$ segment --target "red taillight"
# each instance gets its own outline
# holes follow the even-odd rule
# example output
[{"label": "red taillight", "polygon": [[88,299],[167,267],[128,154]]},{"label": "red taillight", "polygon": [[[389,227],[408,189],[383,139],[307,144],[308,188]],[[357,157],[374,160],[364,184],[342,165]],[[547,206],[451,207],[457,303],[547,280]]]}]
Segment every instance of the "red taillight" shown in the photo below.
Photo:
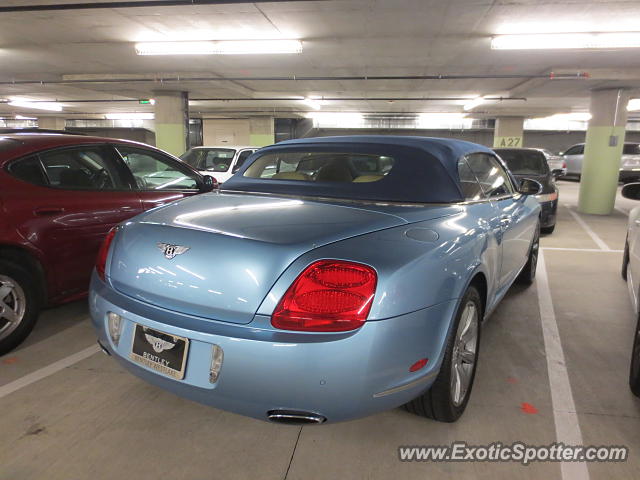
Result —
[{"label": "red taillight", "polygon": [[101,246],[97,257],[96,262],[95,268],[98,275],[104,282],[105,279],[105,273],[106,263],[109,252],[110,246],[118,228],[114,227],[108,233],[103,242]]},{"label": "red taillight", "polygon": [[562,168],[567,168],[567,165],[565,161],[563,161]]},{"label": "red taillight", "polygon": [[271,322],[275,328],[300,331],[348,331],[361,327],[368,316],[376,289],[377,275],[374,269],[368,266],[351,262],[335,260],[321,260],[312,264],[302,272],[287,291],[274,311]]}]

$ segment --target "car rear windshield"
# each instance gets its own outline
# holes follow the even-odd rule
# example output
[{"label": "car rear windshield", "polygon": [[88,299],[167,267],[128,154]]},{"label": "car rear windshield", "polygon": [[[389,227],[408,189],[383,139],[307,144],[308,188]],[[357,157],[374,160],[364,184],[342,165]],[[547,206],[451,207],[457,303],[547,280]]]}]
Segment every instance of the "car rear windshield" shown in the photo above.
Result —
[{"label": "car rear windshield", "polygon": [[624,144],[623,150],[623,154],[628,155],[640,155],[640,144]]},{"label": "car rear windshield", "polygon": [[289,152],[263,155],[244,172],[245,177],[267,180],[289,180],[305,182],[356,183],[378,182],[393,169],[394,159],[387,156],[338,152]]},{"label": "car rear windshield", "polygon": [[543,175],[547,173],[548,169],[544,155],[540,152],[533,150],[501,150],[495,150],[498,154],[506,163],[511,172],[516,175],[524,175],[528,174]]},{"label": "car rear windshield", "polygon": [[197,148],[188,151],[179,158],[194,168],[200,170],[205,170],[215,172],[227,172],[234,158],[236,151],[235,149],[219,148]]},{"label": "car rear windshield", "polygon": [[237,191],[352,200],[410,203],[444,203],[460,201],[464,199],[458,183],[455,162],[451,159],[451,167],[436,155],[448,153],[440,151],[432,153],[424,149],[411,146],[367,143],[336,143],[296,144],[267,147],[252,156],[249,164],[242,167],[239,172],[224,183],[222,189],[226,191]]}]

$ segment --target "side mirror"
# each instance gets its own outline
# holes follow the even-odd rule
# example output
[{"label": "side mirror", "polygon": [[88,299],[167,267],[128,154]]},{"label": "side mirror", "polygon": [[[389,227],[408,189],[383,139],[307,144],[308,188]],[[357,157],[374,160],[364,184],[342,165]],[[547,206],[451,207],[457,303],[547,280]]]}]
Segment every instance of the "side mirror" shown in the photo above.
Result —
[{"label": "side mirror", "polygon": [[524,195],[537,195],[541,193],[543,189],[542,185],[538,181],[531,179],[525,178],[520,181],[519,189],[518,187],[518,192]]},{"label": "side mirror", "polygon": [[623,186],[621,193],[623,197],[634,200],[640,200],[640,183],[630,183]]},{"label": "side mirror", "polygon": [[552,173],[553,177],[556,178],[560,177],[563,173],[563,170],[561,169],[553,169],[551,173]]},{"label": "side mirror", "polygon": [[203,177],[202,184],[200,189],[201,193],[211,192],[212,191],[219,188],[219,184],[215,178],[209,175],[204,175]]}]

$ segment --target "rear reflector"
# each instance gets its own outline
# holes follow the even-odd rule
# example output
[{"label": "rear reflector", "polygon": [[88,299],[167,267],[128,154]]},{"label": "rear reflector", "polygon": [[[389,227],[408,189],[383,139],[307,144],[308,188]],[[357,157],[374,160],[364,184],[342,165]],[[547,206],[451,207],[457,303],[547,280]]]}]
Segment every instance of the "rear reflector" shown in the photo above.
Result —
[{"label": "rear reflector", "polygon": [[377,274],[373,268],[358,263],[336,260],[321,260],[312,264],[302,272],[287,291],[274,311],[271,322],[273,326],[280,329],[302,331],[347,331],[357,329],[363,325],[369,313],[375,292],[377,281]]},{"label": "rear reflector", "polygon": [[105,276],[106,263],[108,256],[110,247],[117,230],[117,227],[115,227],[110,230],[105,238],[97,256],[95,268],[98,275],[104,282]]},{"label": "rear reflector", "polygon": [[427,365],[428,361],[428,358],[423,358],[414,363],[409,369],[410,372],[414,372],[419,370],[423,368]]}]

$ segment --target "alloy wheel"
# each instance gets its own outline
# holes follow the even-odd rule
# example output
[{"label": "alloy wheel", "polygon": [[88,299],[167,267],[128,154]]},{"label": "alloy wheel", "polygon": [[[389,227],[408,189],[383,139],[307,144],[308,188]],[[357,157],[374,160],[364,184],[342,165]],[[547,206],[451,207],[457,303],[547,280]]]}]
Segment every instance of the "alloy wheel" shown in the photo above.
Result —
[{"label": "alloy wheel", "polygon": [[472,301],[468,301],[463,310],[457,330],[454,342],[451,365],[451,395],[452,401],[455,406],[459,406],[464,402],[472,380],[476,359],[476,355],[478,344],[478,309],[476,303]]}]

